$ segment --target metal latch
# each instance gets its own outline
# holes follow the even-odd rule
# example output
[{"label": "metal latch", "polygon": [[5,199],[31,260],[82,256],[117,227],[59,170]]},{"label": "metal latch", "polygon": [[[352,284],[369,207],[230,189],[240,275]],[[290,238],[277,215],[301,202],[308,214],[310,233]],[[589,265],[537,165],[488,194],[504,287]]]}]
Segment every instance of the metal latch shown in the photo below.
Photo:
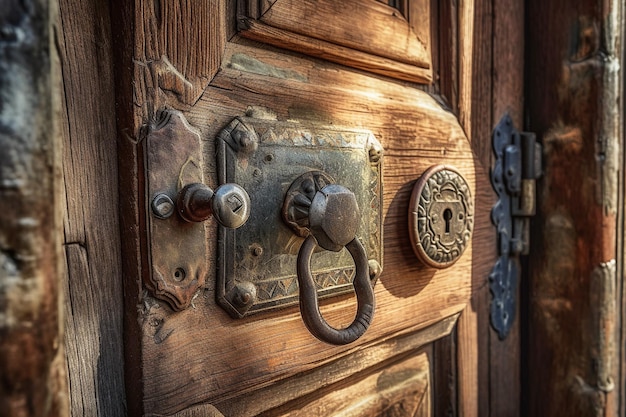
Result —
[{"label": "metal latch", "polygon": [[492,210],[491,218],[497,229],[499,258],[489,276],[490,287],[493,297],[491,305],[491,323],[501,339],[506,337],[515,318],[516,306],[517,283],[519,274],[519,255],[529,254],[530,217],[535,215],[536,207],[536,180],[542,175],[541,159],[542,149],[536,138],[534,133],[516,131],[508,114],[503,117],[494,130],[493,137],[493,149],[496,159],[491,175],[492,185],[498,196],[498,200]]}]

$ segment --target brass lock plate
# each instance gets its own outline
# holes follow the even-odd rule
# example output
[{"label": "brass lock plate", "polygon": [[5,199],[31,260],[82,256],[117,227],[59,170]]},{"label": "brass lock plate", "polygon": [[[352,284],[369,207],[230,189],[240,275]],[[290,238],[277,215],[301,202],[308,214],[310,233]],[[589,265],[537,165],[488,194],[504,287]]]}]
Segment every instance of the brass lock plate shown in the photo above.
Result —
[{"label": "brass lock plate", "polygon": [[409,211],[409,229],[413,249],[417,257],[427,265],[437,268],[445,268],[452,265],[460,258],[467,246],[472,234],[474,218],[473,202],[468,184],[458,171],[450,166],[439,165],[429,168],[416,183],[412,193]]},{"label": "brass lock plate", "polygon": [[[233,120],[218,136],[217,143],[219,183],[237,183],[249,193],[251,202],[251,213],[248,222],[236,230],[219,227],[218,247],[217,302],[232,316],[238,319],[247,315],[299,303],[296,264],[297,255],[304,238],[297,236],[282,218],[283,201],[293,181],[307,172],[320,171],[332,176],[335,181],[351,190],[356,196],[361,215],[357,235],[365,247],[370,265],[382,266],[382,147],[370,131],[323,127],[298,123],[242,117]],[[355,270],[351,255],[344,249],[339,252],[320,250],[313,254],[312,269],[320,298],[352,292],[352,282]]]}]

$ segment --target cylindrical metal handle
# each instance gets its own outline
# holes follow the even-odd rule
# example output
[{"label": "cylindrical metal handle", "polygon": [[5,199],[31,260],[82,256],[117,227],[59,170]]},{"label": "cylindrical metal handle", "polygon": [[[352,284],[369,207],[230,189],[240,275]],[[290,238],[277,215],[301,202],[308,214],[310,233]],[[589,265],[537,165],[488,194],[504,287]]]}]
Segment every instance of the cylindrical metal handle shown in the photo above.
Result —
[{"label": "cylindrical metal handle", "polygon": [[185,186],[179,193],[177,197],[176,205],[178,213],[185,221],[192,222],[200,222],[207,219],[213,215],[222,226],[230,228],[237,228],[242,226],[248,220],[250,213],[250,198],[247,192],[239,185],[230,183],[221,185],[214,191],[209,187],[201,183],[193,183]]},{"label": "cylindrical metal handle", "polygon": [[370,280],[368,261],[365,249],[356,237],[345,246],[354,259],[356,271],[353,283],[357,299],[357,312],[354,320],[346,329],[336,329],[329,325],[320,313],[316,286],[312,275],[310,266],[311,256],[317,244],[316,239],[311,235],[305,239],[300,249],[297,260],[297,272],[299,287],[299,295],[301,314],[305,325],[314,336],[325,342],[338,345],[347,344],[353,342],[363,335],[368,328],[372,320],[375,307],[375,299]]}]

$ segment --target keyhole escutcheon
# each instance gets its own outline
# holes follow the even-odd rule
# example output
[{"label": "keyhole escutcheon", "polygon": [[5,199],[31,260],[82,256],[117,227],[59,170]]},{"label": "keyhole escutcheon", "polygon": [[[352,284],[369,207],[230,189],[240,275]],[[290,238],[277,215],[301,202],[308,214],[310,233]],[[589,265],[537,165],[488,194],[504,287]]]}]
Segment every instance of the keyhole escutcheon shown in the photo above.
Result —
[{"label": "keyhole escutcheon", "polygon": [[443,213],[443,217],[445,221],[445,233],[448,234],[450,233],[450,221],[452,217],[452,213],[451,209],[447,208],[446,208]]}]

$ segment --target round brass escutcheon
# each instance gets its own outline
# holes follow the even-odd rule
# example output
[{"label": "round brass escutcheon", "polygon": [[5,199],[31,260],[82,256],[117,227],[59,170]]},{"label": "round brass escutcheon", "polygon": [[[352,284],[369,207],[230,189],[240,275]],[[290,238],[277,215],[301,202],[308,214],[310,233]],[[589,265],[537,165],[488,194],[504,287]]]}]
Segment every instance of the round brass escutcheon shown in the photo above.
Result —
[{"label": "round brass escutcheon", "polygon": [[414,186],[409,207],[409,230],[413,249],[417,257],[426,264],[435,268],[446,268],[455,263],[462,255],[470,241],[473,228],[474,216],[474,207],[469,186],[456,168],[445,165],[437,165],[428,169],[419,179]]}]

